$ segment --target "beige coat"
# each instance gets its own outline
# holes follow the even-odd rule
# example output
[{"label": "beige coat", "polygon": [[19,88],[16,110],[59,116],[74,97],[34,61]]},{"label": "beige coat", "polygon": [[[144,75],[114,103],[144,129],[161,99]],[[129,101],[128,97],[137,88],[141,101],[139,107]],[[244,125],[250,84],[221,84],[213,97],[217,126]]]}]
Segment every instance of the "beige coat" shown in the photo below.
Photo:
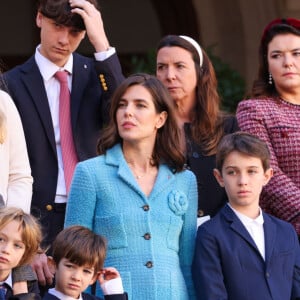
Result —
[{"label": "beige coat", "polygon": [[20,207],[26,212],[30,211],[32,192],[32,184],[33,180],[31,174],[25,139],[21,120],[17,110],[12,100],[8,94],[0,90],[0,192],[6,205]]}]

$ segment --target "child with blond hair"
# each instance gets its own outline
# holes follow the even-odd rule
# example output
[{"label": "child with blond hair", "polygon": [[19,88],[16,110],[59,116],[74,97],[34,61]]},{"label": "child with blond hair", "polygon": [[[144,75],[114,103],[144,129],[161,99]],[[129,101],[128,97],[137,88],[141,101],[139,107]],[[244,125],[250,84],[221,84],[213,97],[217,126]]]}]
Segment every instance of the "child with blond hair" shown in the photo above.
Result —
[{"label": "child with blond hair", "polygon": [[25,266],[30,263],[33,257],[37,252],[42,238],[40,226],[35,218],[21,209],[13,207],[1,207],[0,210],[0,299],[39,299],[39,290],[37,281],[19,282],[14,282],[14,278],[13,274],[16,267]]}]

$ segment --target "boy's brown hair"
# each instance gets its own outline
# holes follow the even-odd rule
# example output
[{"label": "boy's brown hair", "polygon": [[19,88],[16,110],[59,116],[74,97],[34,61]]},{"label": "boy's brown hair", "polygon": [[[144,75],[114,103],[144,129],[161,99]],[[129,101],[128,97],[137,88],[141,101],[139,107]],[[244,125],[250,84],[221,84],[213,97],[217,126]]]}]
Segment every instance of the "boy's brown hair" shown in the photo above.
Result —
[{"label": "boy's brown hair", "polygon": [[14,207],[0,207],[0,230],[4,227],[9,223],[13,221],[19,222],[19,227],[22,231],[21,235],[23,244],[25,245],[25,250],[24,254],[19,263],[18,266],[24,265],[30,263],[33,257],[37,252],[42,239],[42,235],[40,226],[38,222],[31,214],[25,213],[22,209]]},{"label": "boy's brown hair", "polygon": [[74,225],[76,226],[71,226],[63,230],[58,234],[53,243],[53,254],[52,252],[53,259],[56,265],[64,258],[75,264],[79,266],[87,265],[94,268],[95,274],[102,269],[106,254],[106,243],[105,239],[101,236],[96,234],[87,228],[79,225]]},{"label": "boy's brown hair", "polygon": [[221,173],[224,162],[226,158],[231,152],[236,151],[243,154],[253,157],[259,158],[261,160],[264,171],[270,168],[270,153],[267,144],[263,141],[257,137],[251,134],[244,132],[239,131],[234,133],[225,135],[220,142],[217,148],[216,159],[216,167]]},{"label": "boy's brown hair", "polygon": [[[68,27],[72,27],[80,31],[85,30],[85,26],[84,22],[82,18],[79,14],[71,12],[71,8],[68,0],[39,0],[38,6],[38,10],[41,14],[50,19],[54,20],[58,24],[63,25]],[[98,5],[96,0],[86,0],[91,3],[98,9]]]}]

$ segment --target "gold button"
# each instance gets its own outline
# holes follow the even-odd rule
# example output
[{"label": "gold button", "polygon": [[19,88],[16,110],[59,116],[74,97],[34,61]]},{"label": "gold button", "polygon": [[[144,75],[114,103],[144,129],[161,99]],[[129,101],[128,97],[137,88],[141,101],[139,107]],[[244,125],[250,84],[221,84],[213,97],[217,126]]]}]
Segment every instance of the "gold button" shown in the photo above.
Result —
[{"label": "gold button", "polygon": [[101,74],[99,75],[100,79],[104,78],[104,76],[105,75]]},{"label": "gold button", "polygon": [[49,211],[51,211],[53,209],[52,205],[48,204],[50,205],[46,205],[46,209]]},{"label": "gold button", "polygon": [[203,217],[204,215],[204,211],[200,209],[198,211],[198,217]]},{"label": "gold button", "polygon": [[104,92],[105,91],[109,90],[108,89],[106,85],[104,86],[103,87]]}]

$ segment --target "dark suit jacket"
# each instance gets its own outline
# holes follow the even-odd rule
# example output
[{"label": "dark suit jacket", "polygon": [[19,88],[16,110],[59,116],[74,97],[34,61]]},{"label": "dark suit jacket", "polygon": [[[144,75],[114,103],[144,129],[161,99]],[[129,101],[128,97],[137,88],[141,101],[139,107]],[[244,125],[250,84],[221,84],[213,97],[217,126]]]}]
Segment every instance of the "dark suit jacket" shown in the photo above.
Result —
[{"label": "dark suit jacket", "polygon": [[299,299],[300,295],[300,249],[298,239],[294,228],[288,223],[264,213],[265,253],[265,262],[263,259],[253,240],[244,226],[229,206],[225,206],[213,219],[200,226],[198,230],[195,253],[192,270],[194,282],[197,293],[197,299],[210,300],[214,299],[247,300],[280,300]]},{"label": "dark suit jacket", "polygon": [[[4,77],[8,87],[8,91],[12,97],[19,111],[23,124],[33,178],[33,195],[31,209],[32,214],[41,219],[44,231],[47,235],[45,241],[49,245],[63,226],[63,218],[64,214],[56,210],[53,204],[56,192],[58,173],[58,166],[54,132],[48,101],[42,77],[33,55],[28,61],[4,74]],[[101,62],[74,53],[72,90],[71,95],[71,117],[73,136],[78,157],[81,161],[96,155],[96,143],[99,136],[99,130],[103,126],[103,122],[108,120],[108,110],[110,97],[117,86],[123,79],[120,65],[116,54]]]},{"label": "dark suit jacket", "polygon": [[[108,295],[103,298],[106,300],[128,300],[127,295],[125,292],[124,294],[112,295]],[[103,299],[86,293],[82,293],[82,296],[83,300],[98,300]],[[42,299],[43,300],[55,300],[60,299],[55,296],[51,294],[47,293],[46,293]]]}]

